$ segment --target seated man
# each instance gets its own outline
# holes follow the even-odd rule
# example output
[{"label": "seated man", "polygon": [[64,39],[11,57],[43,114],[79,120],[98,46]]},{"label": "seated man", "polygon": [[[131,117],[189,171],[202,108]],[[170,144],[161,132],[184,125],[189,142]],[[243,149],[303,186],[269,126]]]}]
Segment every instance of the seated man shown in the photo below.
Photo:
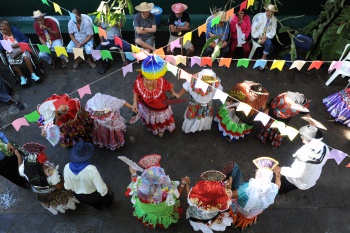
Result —
[{"label": "seated man", "polygon": [[25,108],[21,101],[17,100],[10,96],[10,94],[7,87],[6,86],[5,82],[1,76],[0,77],[0,101],[4,102],[8,105],[11,105],[13,102],[15,106],[21,110],[23,110]]},{"label": "seated man", "polygon": [[[170,36],[167,48],[167,52],[168,54],[172,53],[170,45],[170,43],[181,37],[182,37],[190,30],[190,18],[188,13],[184,11],[188,8],[185,4],[179,3],[177,3],[172,5],[172,9],[173,13],[171,13],[168,20],[170,33]],[[186,56],[190,56],[193,54],[194,50],[193,44],[188,39],[183,47],[187,50],[187,52]],[[181,38],[180,42],[182,45],[182,38]]]},{"label": "seated man", "polygon": [[[100,27],[105,30],[106,30],[107,40],[102,36],[100,36],[100,40],[101,42],[99,46],[98,45],[97,50],[108,50],[112,47],[116,47],[120,48],[120,45],[116,45],[115,42],[114,37],[116,36],[122,39],[121,36],[121,29],[119,28],[123,27],[123,23],[121,21],[110,27],[109,26],[107,22],[103,21],[100,19],[99,27]],[[106,60],[101,59],[101,66],[98,72],[101,74],[107,73],[106,72],[109,67],[108,60],[104,61]],[[126,51],[131,52],[131,45],[127,42],[123,40],[122,41],[122,47],[123,51]],[[107,12],[110,9],[106,3],[103,8],[103,11]],[[123,65],[127,65],[127,60],[125,62],[126,64]]]},{"label": "seated man", "polygon": [[[269,4],[268,6],[263,8],[267,11],[264,13],[260,13],[255,16],[254,16],[251,29],[251,34],[252,38],[264,47],[263,55],[261,59],[267,59],[273,49],[272,40],[274,37],[276,33],[277,23],[277,19],[274,15],[275,12],[277,12],[274,5]],[[266,65],[265,69],[269,68]]]},{"label": "seated man", "polygon": [[[63,43],[61,35],[57,24],[53,20],[48,18],[44,18],[44,17],[47,13],[42,13],[38,10],[33,12],[33,17],[35,20],[34,25],[34,29],[38,37],[41,44],[46,45],[51,50],[56,46],[63,46]],[[45,52],[40,52],[39,57],[48,63],[51,67],[53,70],[55,67],[55,57],[52,57],[49,53]],[[67,66],[66,57],[62,54],[60,58],[62,62],[62,68],[66,67]]]},{"label": "seated man", "polygon": [[[72,11],[76,16],[76,22],[75,22],[71,19],[68,24],[68,30],[71,40],[67,46],[67,50],[69,53],[73,53],[73,48],[83,48],[88,57],[88,61],[87,61],[92,68],[96,68],[96,64],[93,62],[91,52],[93,48],[93,37],[94,33],[93,30],[93,26],[90,22],[90,21],[86,19],[82,19],[81,12],[77,9],[73,9]],[[79,66],[82,61],[82,60],[79,56],[75,61],[73,68],[75,69]]]},{"label": "seated man", "polygon": [[149,12],[153,9],[154,5],[153,3],[142,2],[141,4],[135,7],[135,9],[140,12],[136,14],[135,13],[134,17],[135,39],[135,43],[145,49],[148,52],[153,51],[156,49],[154,48],[155,38],[154,34],[156,31],[156,23],[155,16]]},{"label": "seated man", "polygon": [[[208,21],[206,28],[206,36],[207,40],[212,37],[215,36],[220,36],[217,40],[213,41],[206,49],[203,54],[204,57],[211,56],[216,46],[217,46],[221,41],[222,45],[220,49],[220,57],[228,57],[229,51],[228,41],[229,37],[229,24],[226,20],[226,17],[224,11],[220,11],[213,14],[208,18],[207,23]],[[211,21],[217,17],[220,16],[220,21],[217,25],[211,26]]]}]

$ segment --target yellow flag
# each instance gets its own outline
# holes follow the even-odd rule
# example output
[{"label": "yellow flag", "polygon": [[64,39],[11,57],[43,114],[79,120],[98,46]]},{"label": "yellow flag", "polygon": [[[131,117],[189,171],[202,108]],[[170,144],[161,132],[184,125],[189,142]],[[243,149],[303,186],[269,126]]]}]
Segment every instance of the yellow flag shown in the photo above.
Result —
[{"label": "yellow flag", "polygon": [[175,57],[176,61],[176,65],[179,65],[177,64],[182,63],[185,67],[186,65],[186,56],[178,55],[176,56]]},{"label": "yellow flag", "polygon": [[280,71],[282,70],[285,63],[285,60],[274,60],[272,65],[270,69],[271,70],[275,68],[279,69]]},{"label": "yellow flag", "polygon": [[61,7],[59,5],[53,2],[53,4],[55,12],[57,12],[61,14],[62,16]]},{"label": "yellow flag", "polygon": [[64,55],[67,57],[68,57],[68,55],[65,48],[61,46],[54,46],[55,51],[57,56],[58,57],[63,54]]},{"label": "yellow flag", "polygon": [[131,49],[133,53],[138,53],[142,50],[140,48],[131,44]]},{"label": "yellow flag", "polygon": [[183,38],[183,45],[185,45],[186,41],[191,41],[192,37],[192,32],[189,32],[185,34]]},{"label": "yellow flag", "polygon": [[75,59],[79,57],[80,57],[84,60],[85,60],[83,50],[82,48],[73,48],[74,58]]},{"label": "yellow flag", "polygon": [[249,6],[253,6],[254,4],[254,0],[248,0],[247,7],[248,10]]}]

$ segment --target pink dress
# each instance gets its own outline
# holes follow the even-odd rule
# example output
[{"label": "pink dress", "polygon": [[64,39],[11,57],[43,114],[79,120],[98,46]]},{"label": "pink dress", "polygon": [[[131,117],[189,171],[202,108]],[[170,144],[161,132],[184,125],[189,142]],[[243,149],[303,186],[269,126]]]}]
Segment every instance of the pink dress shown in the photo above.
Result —
[{"label": "pink dress", "polygon": [[126,131],[125,119],[120,115],[119,109],[123,107],[126,102],[125,100],[122,100],[115,97],[99,93],[96,93],[92,98],[88,100],[85,107],[86,111],[90,113],[92,118],[95,118],[94,124],[91,135],[94,144],[101,148],[105,147],[113,151],[123,146],[125,141],[123,131]]}]

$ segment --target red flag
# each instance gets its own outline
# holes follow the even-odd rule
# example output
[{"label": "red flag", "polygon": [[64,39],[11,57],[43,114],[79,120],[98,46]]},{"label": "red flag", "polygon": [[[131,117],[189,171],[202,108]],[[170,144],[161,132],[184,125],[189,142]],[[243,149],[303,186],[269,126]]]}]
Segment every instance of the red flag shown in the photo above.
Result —
[{"label": "red flag", "polygon": [[32,53],[33,52],[29,46],[29,44],[24,42],[20,42],[18,43],[22,51],[22,52],[27,51]]},{"label": "red flag", "polygon": [[119,45],[121,49],[122,47],[123,49],[122,41],[119,37],[115,36],[114,35],[114,39],[115,45]]},{"label": "red flag", "polygon": [[319,69],[323,63],[323,61],[313,61],[309,67],[308,70],[313,69],[311,68]]},{"label": "red flag", "polygon": [[211,57],[202,57],[201,64],[201,66],[207,65],[212,66],[212,61]]},{"label": "red flag", "polygon": [[240,7],[240,11],[242,11],[242,9],[246,9],[247,7],[247,0],[245,1],[242,3],[241,3]]}]

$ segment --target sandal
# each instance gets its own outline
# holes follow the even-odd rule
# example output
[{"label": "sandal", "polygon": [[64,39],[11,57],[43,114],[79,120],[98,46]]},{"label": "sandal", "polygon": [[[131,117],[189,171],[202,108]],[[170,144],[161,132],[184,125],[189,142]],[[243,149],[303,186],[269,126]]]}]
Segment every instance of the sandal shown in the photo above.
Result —
[{"label": "sandal", "polygon": [[83,60],[80,58],[79,61],[74,63],[73,68],[75,69],[81,64]]},{"label": "sandal", "polygon": [[97,65],[93,62],[88,60],[88,63],[91,67],[92,68],[94,69],[96,66]]},{"label": "sandal", "polygon": [[52,63],[50,65],[51,69],[55,69],[55,67],[56,59],[54,58],[52,58]]},{"label": "sandal", "polygon": [[63,68],[67,67],[67,63],[68,64],[65,60],[62,60],[62,68]]},{"label": "sandal", "polygon": [[25,109],[24,105],[20,102],[22,101],[17,101],[16,106],[18,109],[23,110]]}]

